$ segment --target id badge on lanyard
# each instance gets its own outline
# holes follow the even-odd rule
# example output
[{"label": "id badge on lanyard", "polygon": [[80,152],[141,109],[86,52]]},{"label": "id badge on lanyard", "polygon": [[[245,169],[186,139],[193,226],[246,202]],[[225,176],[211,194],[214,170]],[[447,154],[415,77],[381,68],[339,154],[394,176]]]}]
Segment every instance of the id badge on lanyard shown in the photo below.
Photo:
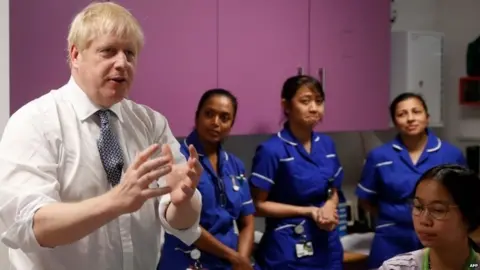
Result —
[{"label": "id badge on lanyard", "polygon": [[307,241],[306,236],[304,232],[304,225],[300,224],[296,226],[294,230],[297,235],[301,235],[302,239],[297,243],[295,245],[296,254],[297,258],[300,258],[314,255],[313,245],[311,241]]},{"label": "id badge on lanyard", "polygon": [[186,270],[208,270],[208,269],[203,267],[200,261],[201,253],[198,249],[195,249],[191,251],[190,254],[191,259],[195,260],[194,264],[189,266]]}]

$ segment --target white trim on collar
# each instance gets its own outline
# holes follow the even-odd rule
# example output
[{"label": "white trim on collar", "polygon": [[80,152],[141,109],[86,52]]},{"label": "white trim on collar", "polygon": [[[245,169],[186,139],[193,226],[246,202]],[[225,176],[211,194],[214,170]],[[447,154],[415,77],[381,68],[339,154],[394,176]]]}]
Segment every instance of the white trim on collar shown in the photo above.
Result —
[{"label": "white trim on collar", "polygon": [[[222,151],[224,152],[224,157],[227,162],[229,160],[228,153],[226,151]],[[186,138],[184,138],[183,143],[188,150],[188,146]],[[204,154],[198,153],[199,156],[204,156]]]},{"label": "white trim on collar", "polygon": [[[430,152],[434,152],[439,150],[440,149],[442,145],[442,141],[438,138],[437,139],[437,145],[434,147],[427,149],[426,151],[430,153]],[[396,149],[401,151],[402,150],[404,149],[399,145],[397,144],[392,144],[392,147]]]},{"label": "white trim on collar", "polygon": [[[277,131],[277,135],[280,139],[289,144],[295,146],[297,145],[297,143],[290,141],[282,137],[281,132],[280,130],[278,133]],[[321,138],[317,135],[315,135],[315,137],[313,141],[314,142],[318,142],[320,139]]]}]

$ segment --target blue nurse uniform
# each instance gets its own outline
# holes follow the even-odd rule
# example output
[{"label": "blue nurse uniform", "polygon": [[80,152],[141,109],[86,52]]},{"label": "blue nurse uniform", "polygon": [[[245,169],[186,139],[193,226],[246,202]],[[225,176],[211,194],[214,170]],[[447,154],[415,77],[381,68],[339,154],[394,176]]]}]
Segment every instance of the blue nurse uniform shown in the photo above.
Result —
[{"label": "blue nurse uniform", "polygon": [[[193,144],[199,153],[199,160],[204,168],[204,172],[201,177],[198,188],[202,195],[202,209],[200,221],[200,225],[217,239],[225,245],[237,251],[238,236],[235,232],[234,225],[234,221],[238,220],[241,216],[245,216],[254,214],[254,206],[251,197],[248,182],[245,176],[245,171],[243,163],[236,157],[222,148],[219,149],[218,158],[219,162],[218,167],[218,176],[215,172],[207,157],[203,155],[203,150],[199,140],[197,132],[193,131],[184,141],[181,148],[182,153],[188,158],[189,154],[188,145]],[[169,234],[165,234],[165,239],[161,257],[157,269],[162,270],[166,269],[171,270],[176,270],[195,269],[195,266],[201,269],[217,270],[227,270],[232,268],[229,262],[197,249],[194,245],[188,246],[175,237]]]},{"label": "blue nurse uniform", "polygon": [[376,221],[375,234],[369,257],[369,268],[379,268],[384,261],[397,255],[422,248],[413,227],[411,208],[409,201],[415,186],[422,174],[432,167],[447,163],[463,165],[467,164],[461,151],[452,145],[441,140],[428,129],[428,139],[427,144],[417,163],[413,164],[406,148],[398,136],[391,142],[385,144],[371,151],[365,162],[361,178],[356,190],[357,196],[361,199],[367,200],[378,207],[378,217]]},{"label": "blue nurse uniform", "polygon": [[[268,201],[299,206],[323,206],[327,199],[329,187],[340,189],[343,176],[343,171],[338,159],[334,144],[330,137],[313,132],[311,150],[309,154],[288,129],[288,122],[283,129],[258,147],[254,158],[250,184],[257,188],[269,192]],[[342,269],[343,251],[339,237],[338,229],[330,232],[319,229],[313,220],[302,216],[285,218],[266,217],[266,229],[256,252],[256,261],[263,270],[279,270],[288,269],[305,270],[309,269],[322,270],[331,270]],[[304,247],[307,243],[312,246],[307,250],[312,250],[314,254],[298,252],[297,247]]]}]

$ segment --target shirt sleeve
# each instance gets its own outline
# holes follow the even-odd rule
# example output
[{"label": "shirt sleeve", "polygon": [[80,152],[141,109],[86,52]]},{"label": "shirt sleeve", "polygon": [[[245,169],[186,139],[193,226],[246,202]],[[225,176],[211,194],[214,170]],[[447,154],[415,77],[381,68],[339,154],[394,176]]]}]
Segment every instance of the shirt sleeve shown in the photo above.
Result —
[{"label": "shirt sleeve", "polygon": [[238,178],[236,179],[240,185],[240,189],[242,201],[241,215],[246,216],[251,215],[255,213],[255,209],[251,195],[248,180],[245,175],[246,175],[245,168],[243,164],[239,159],[235,158],[236,168],[237,166],[238,172]]},{"label": "shirt sleeve", "polygon": [[50,125],[42,114],[32,110],[31,106],[22,108],[11,117],[6,126],[0,144],[0,240],[8,247],[14,249],[20,249],[25,252],[35,252],[45,248],[40,246],[33,231],[33,217],[37,210],[48,204],[60,201],[59,192],[59,184],[57,176],[58,162],[58,149],[52,134],[48,136],[45,131]]},{"label": "shirt sleeve", "polygon": [[177,139],[174,136],[169,126],[167,119],[163,115],[158,114],[156,118],[156,125],[159,131],[157,137],[156,142],[162,145],[165,144],[169,145],[172,152],[175,164],[181,164],[186,162],[185,156],[181,151],[181,146]]},{"label": "shirt sleeve", "polygon": [[[167,194],[162,196],[159,205],[159,214],[161,223],[166,232],[178,238],[187,245],[191,245],[200,237],[201,229],[199,224],[200,220],[200,212],[191,228],[183,230],[174,229],[168,222],[165,217],[167,208],[171,202],[171,198],[170,194]],[[186,162],[186,157],[182,154],[178,140],[174,137],[170,129],[167,121],[165,117],[158,115],[157,124],[160,128],[161,132],[159,133],[157,141],[161,144],[167,144],[170,146],[174,159],[175,164],[181,164]],[[193,196],[197,198],[200,203],[202,202],[202,197],[197,188]],[[159,181],[159,186],[165,186],[165,181],[161,178]]]},{"label": "shirt sleeve", "polygon": [[[160,221],[162,225],[166,232],[174,236],[179,239],[187,245],[189,246],[193,244],[200,237],[201,233],[201,228],[199,224],[200,220],[200,216],[199,214],[193,226],[187,229],[183,230],[179,230],[172,228],[166,219],[166,211],[171,201],[170,194],[166,194],[161,198],[159,206],[159,211]],[[202,203],[202,197],[199,191],[196,189],[194,196],[197,197],[198,201]]]},{"label": "shirt sleeve", "polygon": [[334,159],[334,187],[338,189],[339,190],[341,189],[344,176],[344,172],[339,159],[338,156],[334,142],[332,140],[331,144],[332,150],[333,150],[331,154],[335,156],[331,157]]},{"label": "shirt sleeve", "polygon": [[378,178],[376,166],[376,162],[371,151],[369,155],[368,155],[362,170],[360,182],[358,184],[356,190],[356,195],[361,199],[370,200],[368,201],[373,201],[377,199],[377,194]]},{"label": "shirt sleeve", "polygon": [[278,160],[272,151],[268,150],[264,145],[260,145],[257,149],[252,163],[252,172],[250,178],[250,184],[253,186],[266,191],[270,191],[271,187],[275,184],[274,180],[277,172],[278,164]]}]

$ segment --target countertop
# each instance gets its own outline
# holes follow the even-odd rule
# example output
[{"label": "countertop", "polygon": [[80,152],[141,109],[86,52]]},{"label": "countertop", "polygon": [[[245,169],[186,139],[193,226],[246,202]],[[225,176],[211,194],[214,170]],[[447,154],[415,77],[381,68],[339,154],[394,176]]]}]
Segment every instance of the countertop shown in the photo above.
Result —
[{"label": "countertop", "polygon": [[345,251],[344,253],[343,262],[346,263],[353,263],[362,261],[367,259],[368,257],[369,256],[364,254],[358,253]]}]

